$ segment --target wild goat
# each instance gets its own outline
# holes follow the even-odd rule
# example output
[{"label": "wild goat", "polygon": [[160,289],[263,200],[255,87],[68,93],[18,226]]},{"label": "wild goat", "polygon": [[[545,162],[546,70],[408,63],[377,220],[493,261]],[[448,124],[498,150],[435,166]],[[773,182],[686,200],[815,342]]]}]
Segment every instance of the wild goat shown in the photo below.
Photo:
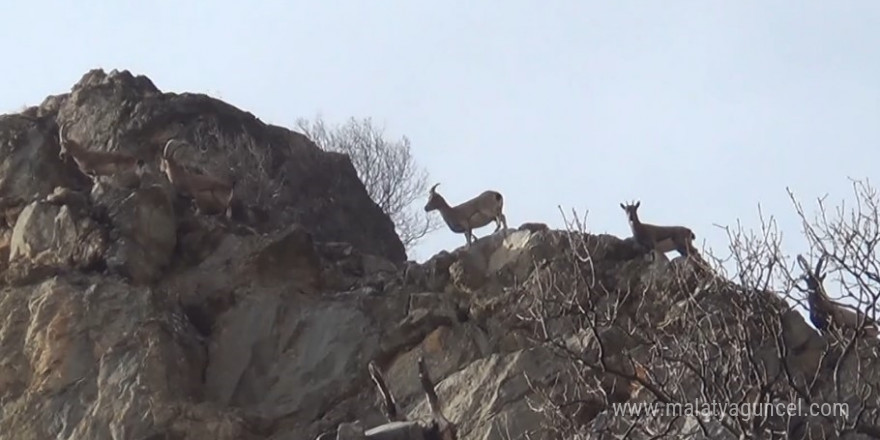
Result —
[{"label": "wild goat", "polygon": [[807,285],[806,289],[798,288],[799,290],[806,291],[809,310],[809,317],[814,326],[824,334],[832,326],[845,328],[851,330],[862,328],[868,337],[875,337],[879,334],[876,322],[869,318],[862,312],[849,306],[832,301],[828,296],[823,283],[826,275],[821,271],[827,256],[822,256],[817,263],[815,270],[811,271],[809,264],[802,256],[798,254],[797,259],[804,272],[803,278]]},{"label": "wild goat", "polygon": [[691,242],[696,238],[691,229],[681,226],[660,226],[643,223],[639,220],[637,210],[640,205],[640,200],[632,204],[620,204],[621,208],[626,212],[633,236],[636,242],[654,256],[653,251],[664,253],[675,250],[681,255],[686,257],[697,253]]},{"label": "wild goat", "polygon": [[[368,367],[371,377],[374,382],[383,401],[383,408],[388,422],[364,431],[361,427],[359,422],[343,423],[338,426],[336,440],[457,440],[457,426],[451,422],[443,415],[433,382],[429,375],[423,358],[421,356],[418,361],[419,376],[421,384],[433,415],[429,421],[417,421],[409,420],[400,413],[396,403],[375,363],[371,361]],[[320,440],[332,438],[332,433],[325,433],[317,438]]]},{"label": "wild goat", "polygon": [[452,232],[465,234],[468,246],[477,239],[472,230],[488,225],[493,219],[496,223],[495,233],[502,228],[507,229],[506,218],[503,213],[503,195],[496,191],[488,190],[473,198],[453,207],[449,205],[443,197],[435,191],[439,183],[431,187],[428,201],[424,208],[425,212],[439,210],[443,219]]},{"label": "wild goat", "polygon": [[175,139],[170,139],[165,144],[160,161],[160,171],[164,173],[176,189],[185,195],[192,198],[196,207],[197,214],[203,213],[207,214],[226,213],[233,196],[233,184],[212,176],[198,174],[188,171],[173,158],[176,149],[168,149],[176,142],[183,143]]},{"label": "wild goat", "polygon": [[79,170],[95,182],[99,177],[123,174],[137,174],[140,178],[145,167],[145,161],[123,153],[90,151],[81,146],[78,142],[65,138],[64,131],[67,123],[63,123],[59,129],[59,160],[66,161],[68,155],[72,157]]}]

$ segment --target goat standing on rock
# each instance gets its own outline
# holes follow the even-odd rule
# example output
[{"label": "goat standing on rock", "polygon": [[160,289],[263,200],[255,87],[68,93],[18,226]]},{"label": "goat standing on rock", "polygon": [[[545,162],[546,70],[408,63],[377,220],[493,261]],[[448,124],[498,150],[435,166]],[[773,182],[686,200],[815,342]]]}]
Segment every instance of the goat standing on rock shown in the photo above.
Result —
[{"label": "goat standing on rock", "polygon": [[653,250],[664,254],[674,249],[681,255],[687,257],[696,254],[696,250],[692,245],[695,235],[690,228],[682,226],[660,226],[642,223],[639,219],[637,211],[640,205],[640,200],[632,204],[619,204],[626,213],[635,241],[642,246],[654,257]]},{"label": "goat standing on rock", "polygon": [[145,161],[123,153],[95,151],[90,151],[75,141],[65,137],[64,132],[67,123],[63,123],[58,130],[60,151],[58,156],[61,161],[66,161],[68,156],[72,157],[79,170],[96,184],[100,177],[122,174],[135,175],[140,179],[145,169]]},{"label": "goat standing on rock", "polygon": [[227,212],[233,196],[234,185],[230,183],[209,175],[196,174],[187,170],[172,157],[177,150],[169,148],[176,142],[182,142],[175,139],[170,139],[165,144],[160,161],[160,169],[177,190],[192,198],[196,206],[197,213],[215,214]]},{"label": "goat standing on rock", "polygon": [[442,196],[435,191],[439,183],[431,187],[428,201],[424,208],[425,212],[429,212],[433,210],[439,210],[442,217],[449,228],[453,233],[465,233],[468,247],[476,238],[472,230],[488,225],[493,219],[496,223],[496,228],[493,233],[502,228],[507,229],[506,218],[503,213],[503,196],[499,192],[491,190],[485,191],[479,195],[456,206],[450,206]]},{"label": "goat standing on rock", "polygon": [[879,332],[876,323],[862,312],[849,306],[832,301],[826,293],[823,282],[825,278],[822,268],[826,259],[824,255],[819,259],[814,272],[810,270],[810,266],[802,256],[798,254],[797,258],[798,262],[805,273],[803,277],[807,285],[806,289],[798,288],[807,292],[807,299],[809,307],[809,317],[814,326],[821,332],[825,333],[833,326],[851,330],[862,329],[868,337],[877,337]]}]

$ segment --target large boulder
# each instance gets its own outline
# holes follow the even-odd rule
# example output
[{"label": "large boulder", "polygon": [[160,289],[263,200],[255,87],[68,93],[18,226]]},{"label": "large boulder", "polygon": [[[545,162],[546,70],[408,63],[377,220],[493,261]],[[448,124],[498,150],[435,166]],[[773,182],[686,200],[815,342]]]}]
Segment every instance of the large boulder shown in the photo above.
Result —
[{"label": "large boulder", "polygon": [[[0,121],[0,134],[5,133],[6,147],[11,152],[0,165],[0,176],[11,183],[0,182],[0,188],[10,187],[7,195],[44,196],[60,185],[85,189],[90,183],[69,163],[65,165],[57,157],[57,126],[68,122],[66,136],[95,151],[120,151],[144,159],[151,176],[159,175],[159,156],[166,141],[173,137],[187,141],[188,147],[179,149],[175,156],[188,167],[229,180],[236,180],[236,195],[266,213],[268,227],[278,227],[294,223],[302,224],[320,241],[345,241],[366,252],[400,263],[406,259],[405,251],[390,219],[369,196],[349,158],[339,153],[323,151],[303,135],[280,127],[265,124],[252,115],[225,103],[201,94],[162,93],[147,77],[133,75],[127,71],[105,73],[97,68],[85,74],[69,93],[50,97],[35,111],[39,118],[8,116]],[[35,176],[46,176],[49,180],[34,186],[28,183]],[[167,184],[160,179],[172,200],[176,199]]]}]

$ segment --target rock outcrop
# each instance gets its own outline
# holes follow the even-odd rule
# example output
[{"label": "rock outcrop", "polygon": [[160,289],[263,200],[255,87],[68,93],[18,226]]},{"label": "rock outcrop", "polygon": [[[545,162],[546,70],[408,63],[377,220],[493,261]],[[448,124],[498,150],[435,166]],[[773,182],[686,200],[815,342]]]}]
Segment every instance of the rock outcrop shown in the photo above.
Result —
[{"label": "rock outcrop", "polygon": [[[57,128],[64,123],[69,124],[64,135],[95,151],[115,151],[133,155],[146,161],[149,175],[140,183],[143,189],[157,184],[175,205],[180,205],[166,179],[160,175],[158,159],[165,141],[172,138],[184,138],[193,148],[182,148],[175,156],[182,162],[205,173],[236,181],[236,195],[264,212],[263,230],[300,223],[320,240],[348,242],[360,249],[398,263],[406,259],[404,248],[394,231],[393,223],[369,197],[349,159],[343,154],[323,151],[302,135],[280,127],[264,124],[252,115],[204,95],[163,93],[146,77],[133,75],[126,71],[107,74],[100,70],[93,70],[84,75],[69,93],[50,97],[41,105],[18,115],[5,115],[0,123],[0,158],[0,199],[31,201],[45,197],[59,187],[88,192],[92,183],[74,167],[58,159]],[[128,194],[109,184],[110,189],[95,189],[101,193],[92,199],[95,204],[110,210]],[[160,256],[149,256],[154,265],[164,263]],[[154,197],[139,197],[149,204],[158,202]]]},{"label": "rock outcrop", "polygon": [[[0,116],[0,197],[3,263],[0,308],[0,437],[14,439],[312,439],[324,432],[333,439],[338,425],[371,427],[384,422],[366,365],[375,360],[408,418],[429,416],[415,368],[420,355],[426,359],[446,416],[457,424],[460,439],[610,438],[627,433],[638,440],[668,430],[670,438],[832,438],[844,424],[837,418],[768,416],[744,421],[722,417],[645,417],[615,411],[616,403],[721,401],[732,402],[848,402],[854,408],[845,420],[853,438],[871,438],[879,399],[863,391],[877,385],[875,343],[862,341],[845,350],[817,332],[773,293],[747,291],[687,260],[646,259],[631,239],[550,229],[538,222],[483,237],[470,246],[439,254],[421,264],[408,261],[388,217],[371,201],[346,156],[322,151],[301,135],[266,124],[226,104],[201,95],[162,93],[146,77],[97,70],[87,73],[69,94],[54,96],[21,114]],[[250,207],[266,214],[260,223],[244,225],[228,218],[196,215],[157,170],[158,149],[172,136],[181,136],[197,147],[181,156],[194,169],[235,178]],[[57,125],[70,122],[69,136],[96,150],[120,150],[144,159],[150,172],[137,182],[92,181],[58,158]],[[826,373],[837,365],[837,381]]]}]

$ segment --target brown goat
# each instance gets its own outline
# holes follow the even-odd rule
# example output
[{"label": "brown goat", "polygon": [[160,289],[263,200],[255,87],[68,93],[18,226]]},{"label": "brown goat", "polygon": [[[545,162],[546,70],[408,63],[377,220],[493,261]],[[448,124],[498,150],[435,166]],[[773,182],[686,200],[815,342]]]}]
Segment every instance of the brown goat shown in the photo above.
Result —
[{"label": "brown goat", "polygon": [[99,177],[123,174],[137,174],[140,178],[145,167],[145,161],[123,153],[90,151],[81,146],[78,142],[64,137],[64,129],[68,123],[63,123],[59,129],[59,159],[65,162],[68,156],[72,157],[79,170],[95,182]]},{"label": "brown goat", "polygon": [[214,214],[226,212],[232,199],[233,191],[233,184],[212,176],[193,173],[185,169],[173,156],[177,149],[169,149],[176,142],[182,142],[175,139],[170,139],[165,143],[160,161],[160,169],[176,189],[183,194],[192,198],[195,204],[197,213]]},{"label": "brown goat", "polygon": [[619,204],[626,213],[635,241],[653,255],[653,251],[664,253],[675,250],[681,255],[685,257],[696,254],[696,250],[692,245],[695,235],[690,228],[682,226],[660,226],[643,223],[639,219],[637,211],[640,205],[639,200],[633,204]]},{"label": "brown goat", "polygon": [[455,233],[464,233],[469,246],[476,238],[472,230],[488,225],[493,219],[496,223],[495,233],[502,228],[507,229],[506,218],[502,212],[504,202],[502,194],[496,191],[488,190],[469,200],[455,206],[450,206],[444,198],[435,191],[439,183],[430,188],[429,199],[424,208],[425,212],[439,210],[442,217],[451,231]]},{"label": "brown goat", "polygon": [[818,261],[814,271],[802,256],[798,254],[797,259],[804,272],[803,278],[807,285],[806,289],[799,289],[806,292],[809,309],[809,317],[814,326],[823,333],[827,332],[832,326],[851,330],[862,329],[868,337],[877,337],[880,332],[878,332],[877,323],[858,310],[849,306],[832,301],[828,296],[824,287],[824,281],[826,274],[821,271],[827,258],[824,254]]}]

